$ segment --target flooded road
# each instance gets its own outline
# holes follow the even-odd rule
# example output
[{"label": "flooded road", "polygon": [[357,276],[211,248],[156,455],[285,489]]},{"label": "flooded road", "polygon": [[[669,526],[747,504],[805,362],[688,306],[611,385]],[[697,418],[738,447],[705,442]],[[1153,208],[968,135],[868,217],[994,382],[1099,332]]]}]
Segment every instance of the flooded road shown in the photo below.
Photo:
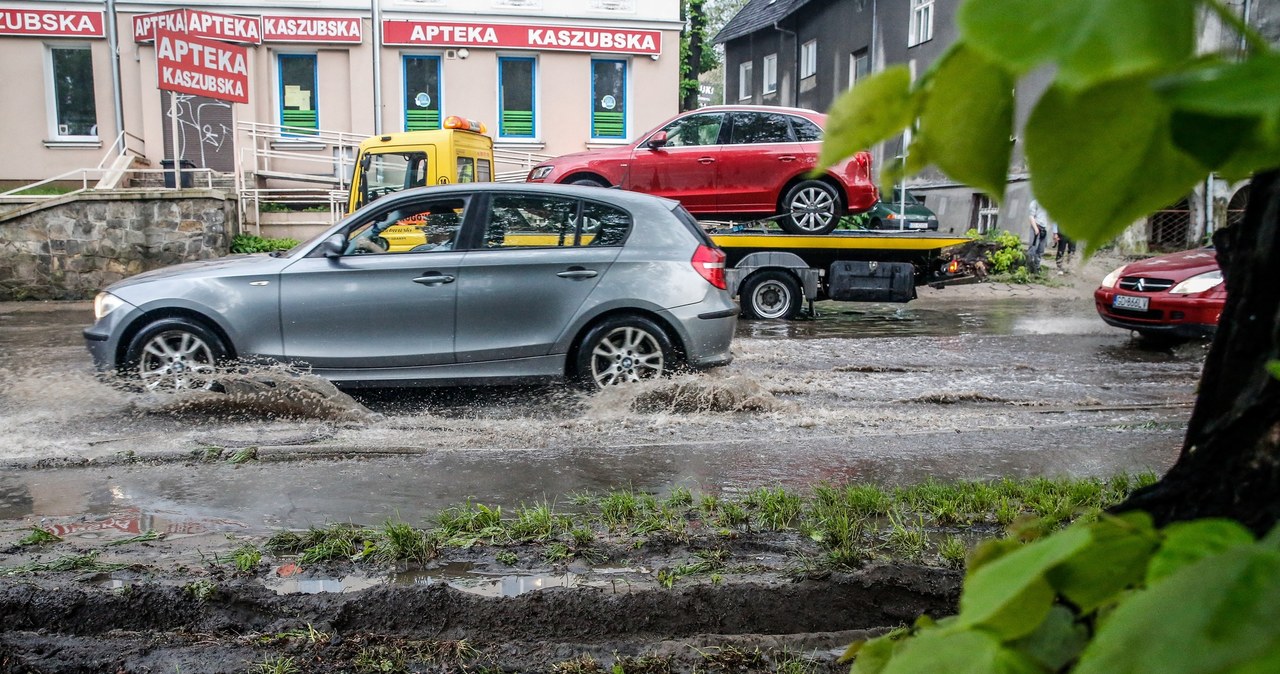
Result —
[{"label": "flooded road", "polygon": [[305,527],[335,522],[375,524],[394,516],[412,522],[470,498],[501,506],[566,501],[572,493],[629,487],[660,493],[681,485],[699,493],[731,493],[763,486],[797,486],[858,481],[903,485],[928,479],[986,479],[1004,476],[1099,476],[1168,468],[1177,456],[1205,351],[1203,343],[1154,350],[1099,322],[1086,295],[1065,290],[1036,294],[1013,288],[931,292],[909,305],[820,304],[817,320],[741,323],[731,367],[590,397],[562,387],[354,391],[356,401],[375,414],[284,420],[270,404],[215,410],[196,401],[145,396],[108,387],[95,379],[79,333],[92,315],[85,303],[0,306],[0,493],[0,526],[57,525],[73,536],[113,535],[151,530],[195,534]]}]

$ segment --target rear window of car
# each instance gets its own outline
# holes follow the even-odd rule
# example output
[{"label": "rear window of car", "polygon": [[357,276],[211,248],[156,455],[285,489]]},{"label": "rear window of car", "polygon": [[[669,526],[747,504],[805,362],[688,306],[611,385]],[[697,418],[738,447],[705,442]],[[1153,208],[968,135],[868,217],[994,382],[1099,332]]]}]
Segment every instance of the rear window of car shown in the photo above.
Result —
[{"label": "rear window of car", "polygon": [[579,246],[613,246],[622,245],[631,229],[632,219],[630,213],[613,206],[584,200],[582,206],[579,233]]},{"label": "rear window of car", "polygon": [[701,244],[718,249],[718,247],[694,217],[682,206],[677,205],[672,212],[689,230],[698,240]]},{"label": "rear window of car", "polygon": [[810,120],[797,117],[790,117],[794,133],[797,141],[804,142],[819,142],[822,138],[822,131],[819,126]]},{"label": "rear window of car", "polygon": [[787,116],[774,113],[737,112],[732,114],[731,144],[755,144],[792,142],[793,138]]}]

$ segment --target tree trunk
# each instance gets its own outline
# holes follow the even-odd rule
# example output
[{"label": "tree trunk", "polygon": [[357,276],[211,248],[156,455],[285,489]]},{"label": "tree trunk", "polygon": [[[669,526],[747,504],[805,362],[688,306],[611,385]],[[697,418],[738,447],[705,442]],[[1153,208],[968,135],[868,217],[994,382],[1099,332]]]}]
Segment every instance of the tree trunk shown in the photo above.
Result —
[{"label": "tree trunk", "polygon": [[1202,373],[1197,399],[1178,461],[1159,482],[1133,494],[1116,509],[1150,511],[1158,524],[1203,517],[1225,517],[1238,520],[1259,535],[1269,532],[1280,517],[1280,381],[1267,372],[1266,363],[1280,358],[1280,244],[1280,171],[1272,170],[1253,177],[1244,223],[1216,231],[1214,240],[1227,287],[1227,302]]},{"label": "tree trunk", "polygon": [[698,97],[700,92],[698,86],[689,87],[685,86],[685,80],[691,80],[697,82],[702,71],[703,49],[703,40],[706,27],[706,18],[703,6],[703,2],[696,0],[687,3],[688,7],[688,46],[682,70],[682,81],[681,85],[682,97],[680,108],[682,112],[698,108]]}]

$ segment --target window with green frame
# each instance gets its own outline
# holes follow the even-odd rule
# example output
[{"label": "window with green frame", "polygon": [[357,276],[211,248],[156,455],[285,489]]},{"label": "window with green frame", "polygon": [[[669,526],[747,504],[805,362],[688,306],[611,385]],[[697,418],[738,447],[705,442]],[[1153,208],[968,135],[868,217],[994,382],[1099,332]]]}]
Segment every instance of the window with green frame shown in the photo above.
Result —
[{"label": "window with green frame", "polygon": [[510,138],[532,138],[536,136],[535,111],[536,89],[536,59],[529,57],[500,57],[498,61],[499,67],[499,102],[500,108],[499,137]]},{"label": "window with green frame", "polygon": [[280,125],[289,128],[284,131],[289,135],[315,135],[319,130],[317,88],[317,57],[313,54],[278,54],[279,79]]},{"label": "window with green frame", "polygon": [[440,59],[436,56],[403,55],[404,131],[436,130],[441,128],[440,88]]},{"label": "window with green frame", "polygon": [[613,60],[593,59],[591,63],[592,73],[592,111],[591,126],[593,138],[622,139],[627,138],[626,123],[626,114],[627,62],[623,60]]}]

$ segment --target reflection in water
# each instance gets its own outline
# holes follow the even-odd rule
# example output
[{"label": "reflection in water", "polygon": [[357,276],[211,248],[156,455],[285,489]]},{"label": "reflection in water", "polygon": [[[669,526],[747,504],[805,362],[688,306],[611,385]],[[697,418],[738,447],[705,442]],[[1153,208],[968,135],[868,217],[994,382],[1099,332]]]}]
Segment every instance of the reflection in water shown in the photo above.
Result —
[{"label": "reflection in water", "polygon": [[[387,584],[404,585],[423,585],[444,584],[464,592],[486,597],[512,597],[542,589],[576,587],[588,584],[584,576],[571,572],[556,573],[538,572],[519,574],[493,574],[476,571],[471,563],[457,562],[433,568],[381,575],[355,573],[337,577],[307,575],[306,572],[295,573],[296,566],[288,565],[275,569],[265,584],[278,594],[349,593]],[[591,585],[606,587],[605,582],[597,581]],[[602,569],[600,574],[607,575],[614,570]]]}]

